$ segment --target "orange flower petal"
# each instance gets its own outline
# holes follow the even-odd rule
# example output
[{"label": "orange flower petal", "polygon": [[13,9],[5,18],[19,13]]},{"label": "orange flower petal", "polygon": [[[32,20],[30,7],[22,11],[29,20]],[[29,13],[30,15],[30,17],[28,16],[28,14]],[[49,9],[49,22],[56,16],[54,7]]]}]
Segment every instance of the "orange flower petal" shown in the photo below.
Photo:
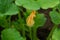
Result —
[{"label": "orange flower petal", "polygon": [[36,12],[36,11],[32,11],[32,13],[28,16],[26,20],[27,26],[28,26],[32,27],[34,24],[34,18],[36,15],[35,16]]}]

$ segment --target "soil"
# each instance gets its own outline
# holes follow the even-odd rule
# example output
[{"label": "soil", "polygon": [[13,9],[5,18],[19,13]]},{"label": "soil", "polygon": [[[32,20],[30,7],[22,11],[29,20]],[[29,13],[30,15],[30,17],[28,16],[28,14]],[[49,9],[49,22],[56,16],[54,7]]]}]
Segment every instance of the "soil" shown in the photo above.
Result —
[{"label": "soil", "polygon": [[[53,24],[51,21],[49,14],[50,11],[52,11],[52,8],[48,8],[50,9],[45,9],[47,10],[43,9],[38,10],[39,13],[43,13],[47,19],[45,25],[43,27],[39,27],[37,30],[37,37],[41,40],[46,40],[46,39],[48,36],[52,28]],[[18,18],[17,15],[13,15],[11,18],[11,21],[13,21],[17,19]],[[5,28],[0,27],[0,40],[1,38],[1,31]],[[27,40],[31,40],[28,38],[27,36]],[[23,7],[24,11],[27,11],[24,9]],[[23,18],[23,13],[22,16]]]},{"label": "soil", "polygon": [[41,40],[46,40],[46,39],[48,36],[53,26],[53,22],[52,24],[49,14],[50,11],[52,11],[52,8],[48,8],[50,9],[45,9],[47,10],[43,9],[38,10],[39,13],[43,13],[47,19],[45,25],[42,27],[37,29],[37,37]]}]

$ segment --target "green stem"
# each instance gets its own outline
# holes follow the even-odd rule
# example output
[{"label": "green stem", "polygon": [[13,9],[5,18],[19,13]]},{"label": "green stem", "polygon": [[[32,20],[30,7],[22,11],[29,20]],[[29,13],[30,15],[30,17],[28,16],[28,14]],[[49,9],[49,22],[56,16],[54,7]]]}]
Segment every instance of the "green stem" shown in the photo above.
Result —
[{"label": "green stem", "polygon": [[24,25],[22,21],[22,19],[20,15],[20,13],[18,13],[19,21],[22,26],[22,33],[24,38],[25,36],[25,30]]},{"label": "green stem", "polygon": [[23,37],[25,37],[25,29],[23,24],[23,28],[21,29],[23,29],[22,34],[23,32]]},{"label": "green stem", "polygon": [[6,16],[3,17],[3,18],[5,21],[5,27],[8,28],[9,28],[8,21],[7,23]]},{"label": "green stem", "polygon": [[35,28],[33,28],[33,40],[38,40],[36,34],[37,29]]},{"label": "green stem", "polygon": [[8,20],[9,22],[9,27],[11,27],[11,16],[10,15]]},{"label": "green stem", "polygon": [[49,39],[51,38],[54,31],[57,27],[59,25],[54,25],[54,26],[51,31],[47,39],[47,40],[51,40]]},{"label": "green stem", "polygon": [[30,34],[30,36],[31,40],[32,40],[32,30],[29,26]]}]

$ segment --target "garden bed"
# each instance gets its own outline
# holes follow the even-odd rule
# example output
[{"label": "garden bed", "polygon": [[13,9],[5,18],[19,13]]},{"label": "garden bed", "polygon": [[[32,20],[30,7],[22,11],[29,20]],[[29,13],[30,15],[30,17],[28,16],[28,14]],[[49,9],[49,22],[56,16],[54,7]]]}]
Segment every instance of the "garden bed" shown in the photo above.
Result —
[{"label": "garden bed", "polygon": [[60,40],[59,36],[60,38],[60,33],[59,35],[60,31],[60,26],[59,28],[60,24],[59,26],[60,22],[60,1],[58,0],[43,0],[45,1],[41,0],[25,0],[27,1],[23,0],[0,0],[0,40]]}]

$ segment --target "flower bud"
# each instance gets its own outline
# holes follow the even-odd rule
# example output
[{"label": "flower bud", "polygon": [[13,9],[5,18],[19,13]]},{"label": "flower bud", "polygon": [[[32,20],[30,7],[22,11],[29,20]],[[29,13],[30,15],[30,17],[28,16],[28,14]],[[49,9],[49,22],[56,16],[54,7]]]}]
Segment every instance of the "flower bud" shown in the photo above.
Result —
[{"label": "flower bud", "polygon": [[32,27],[33,26],[35,22],[34,21],[35,16],[36,17],[35,13],[36,15],[36,11],[32,11],[32,13],[28,16],[26,20],[27,26]]}]

